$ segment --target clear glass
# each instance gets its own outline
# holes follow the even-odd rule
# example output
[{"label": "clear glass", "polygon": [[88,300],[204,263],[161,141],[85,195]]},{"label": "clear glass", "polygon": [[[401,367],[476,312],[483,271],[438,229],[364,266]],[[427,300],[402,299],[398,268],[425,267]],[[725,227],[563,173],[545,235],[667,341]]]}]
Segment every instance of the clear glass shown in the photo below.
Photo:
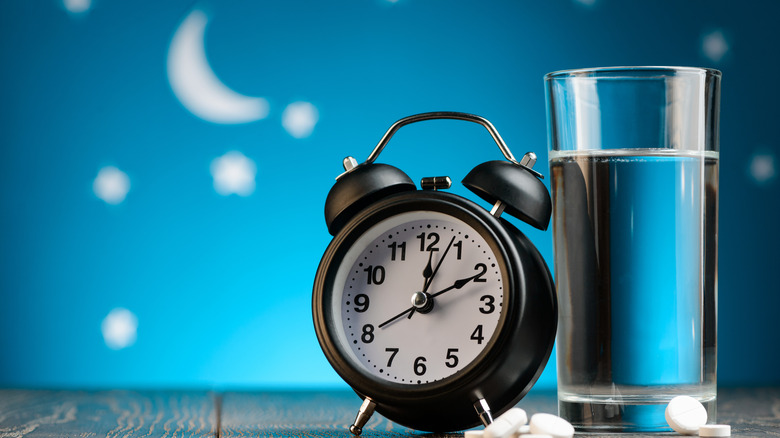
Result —
[{"label": "clear glass", "polygon": [[716,417],[717,244],[719,138],[718,133],[720,71],[707,69],[666,67],[621,67],[554,72],[545,76],[547,96],[553,215],[555,272],[560,314],[557,341],[559,413],[581,432],[671,431],[664,418],[665,405],[676,395],[689,395],[701,401],[707,409],[711,423]]}]

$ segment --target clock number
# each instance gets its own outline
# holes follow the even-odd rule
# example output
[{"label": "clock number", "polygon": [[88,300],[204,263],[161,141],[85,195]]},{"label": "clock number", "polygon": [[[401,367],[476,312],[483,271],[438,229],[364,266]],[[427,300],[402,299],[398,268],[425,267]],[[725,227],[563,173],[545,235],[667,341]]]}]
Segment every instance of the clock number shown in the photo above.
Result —
[{"label": "clock number", "polygon": [[362,271],[367,272],[367,284],[374,284],[378,285],[383,283],[385,279],[385,270],[383,266],[379,265],[375,266],[370,265]]},{"label": "clock number", "polygon": [[483,339],[484,341],[483,331],[483,327],[480,323],[475,329],[472,333],[470,337],[471,340],[475,340],[478,344],[482,344]]},{"label": "clock number", "polygon": [[406,242],[405,242],[398,244],[397,242],[394,242],[387,247],[391,248],[391,261],[395,261],[397,257],[397,249],[400,249],[400,260],[404,262],[405,258]]},{"label": "clock number", "polygon": [[458,357],[454,354],[458,352],[458,348],[449,348],[447,351],[446,357],[447,361],[446,360],[445,365],[449,368],[454,368],[458,365],[459,361]]},{"label": "clock number", "polygon": [[486,273],[487,269],[486,265],[482,263],[478,263],[475,267],[474,269],[480,271],[474,278],[473,282],[487,282],[487,279],[480,278]]},{"label": "clock number", "polygon": [[362,313],[367,311],[369,307],[369,297],[364,294],[359,294],[355,296],[354,301],[355,306],[354,309],[357,313]]},{"label": "clock number", "polygon": [[420,251],[436,251],[440,250],[434,246],[439,242],[439,235],[434,232],[427,234],[427,240],[431,241],[426,248],[425,244],[426,240],[426,233],[424,232],[416,236],[416,237],[420,239]]},{"label": "clock number", "polygon": [[461,260],[462,254],[462,241],[457,241],[459,242],[452,244],[454,245],[452,246],[457,248],[457,259],[460,260]]},{"label": "clock number", "polygon": [[363,326],[362,330],[361,341],[366,344],[373,342],[374,338],[374,326],[370,324],[367,324]]},{"label": "clock number", "polygon": [[425,364],[426,360],[426,358],[421,356],[415,359],[414,364],[414,372],[417,376],[421,376],[425,374],[427,370],[427,368]]},{"label": "clock number", "polygon": [[479,309],[480,312],[484,314],[488,314],[492,313],[495,309],[495,304],[494,306],[495,299],[493,296],[489,295],[485,295],[480,298],[480,301],[483,301],[485,305],[485,308],[481,307]]},{"label": "clock number", "polygon": [[386,348],[385,351],[391,353],[391,354],[387,362],[387,367],[391,367],[394,359],[399,350],[399,348]]}]

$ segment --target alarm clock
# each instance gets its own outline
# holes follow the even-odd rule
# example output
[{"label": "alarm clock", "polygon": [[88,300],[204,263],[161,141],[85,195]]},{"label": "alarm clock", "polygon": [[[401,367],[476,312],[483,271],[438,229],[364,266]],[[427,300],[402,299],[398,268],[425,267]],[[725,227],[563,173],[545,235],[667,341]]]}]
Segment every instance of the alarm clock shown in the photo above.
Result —
[{"label": "alarm clock", "polygon": [[[317,269],[313,290],[313,322],[319,344],[332,367],[363,400],[350,431],[358,436],[374,411],[395,422],[414,429],[436,432],[456,431],[490,423],[494,417],[514,406],[532,387],[550,357],[557,326],[557,305],[551,273],[540,253],[523,233],[501,216],[506,213],[543,231],[548,226],[551,210],[550,196],[538,173],[532,169],[536,156],[530,152],[518,162],[492,124],[484,117],[458,112],[432,112],[405,117],[392,125],[363,164],[348,156],[343,161],[345,172],[339,175],[324,204],[327,229],[333,237]],[[393,135],[403,125],[433,119],[454,119],[478,123],[487,129],[506,159],[479,164],[462,179],[464,186],[493,205],[489,211],[469,199],[443,191],[451,187],[450,177],[423,177],[419,190],[406,174],[394,166],[374,162]]]}]

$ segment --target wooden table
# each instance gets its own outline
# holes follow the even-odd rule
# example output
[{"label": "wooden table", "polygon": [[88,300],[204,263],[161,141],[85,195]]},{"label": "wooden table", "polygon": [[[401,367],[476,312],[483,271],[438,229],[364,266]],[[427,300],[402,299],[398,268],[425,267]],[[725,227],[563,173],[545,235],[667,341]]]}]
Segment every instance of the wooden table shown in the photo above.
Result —
[{"label": "wooden table", "polygon": [[[333,392],[282,391],[276,392],[140,391],[61,391],[0,389],[0,438],[43,437],[89,438],[94,437],[217,437],[325,437],[352,438],[347,428],[354,418],[361,401],[355,394],[347,391]],[[780,388],[738,388],[719,390],[719,423],[731,424],[733,437],[780,437]],[[429,436],[397,425],[375,414],[363,430],[366,438]],[[557,408],[555,392],[533,392],[518,404],[530,414],[538,412],[556,413]],[[634,437],[650,435],[602,435],[603,436]],[[445,437],[459,437],[463,435],[454,433],[438,436]]]}]

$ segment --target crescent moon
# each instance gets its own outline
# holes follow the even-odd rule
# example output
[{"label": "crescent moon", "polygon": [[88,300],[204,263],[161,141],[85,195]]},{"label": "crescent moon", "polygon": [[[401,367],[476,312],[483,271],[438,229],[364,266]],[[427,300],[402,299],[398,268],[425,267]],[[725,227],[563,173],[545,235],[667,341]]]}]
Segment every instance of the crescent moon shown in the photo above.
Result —
[{"label": "crescent moon", "polygon": [[235,124],[251,122],[267,117],[269,110],[268,101],[261,97],[252,97],[243,95],[234,91],[221,82],[210,66],[206,57],[204,41],[205,31],[208,21],[207,15],[202,10],[193,10],[182,22],[174,34],[169,47],[167,62],[168,79],[175,95],[185,108],[198,117],[211,122],[225,124]]}]

